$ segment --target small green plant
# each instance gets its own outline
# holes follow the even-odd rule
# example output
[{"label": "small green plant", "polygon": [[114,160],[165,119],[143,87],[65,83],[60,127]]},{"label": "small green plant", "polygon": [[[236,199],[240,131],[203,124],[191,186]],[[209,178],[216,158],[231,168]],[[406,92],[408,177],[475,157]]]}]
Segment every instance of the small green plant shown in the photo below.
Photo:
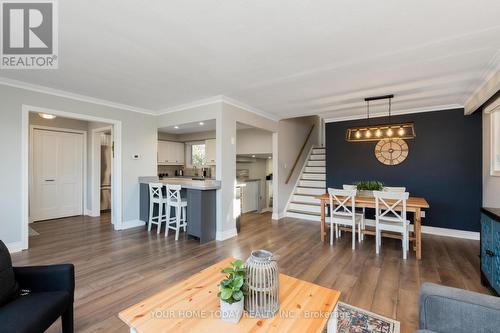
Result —
[{"label": "small green plant", "polygon": [[378,181],[361,181],[356,183],[355,183],[357,190],[376,191],[380,191],[383,189],[384,185],[382,182]]},{"label": "small green plant", "polygon": [[242,300],[246,292],[245,277],[246,279],[246,271],[241,260],[237,260],[232,262],[230,267],[225,268],[220,272],[226,274],[226,278],[219,283],[219,290],[218,297],[225,302],[231,304],[238,301]]}]

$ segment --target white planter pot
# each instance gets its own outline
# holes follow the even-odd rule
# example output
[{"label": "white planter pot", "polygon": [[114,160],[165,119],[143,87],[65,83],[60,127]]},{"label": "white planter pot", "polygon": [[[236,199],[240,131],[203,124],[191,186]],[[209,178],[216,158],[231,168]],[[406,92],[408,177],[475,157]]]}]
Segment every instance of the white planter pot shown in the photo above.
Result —
[{"label": "white planter pot", "polygon": [[221,319],[227,322],[235,324],[239,322],[242,316],[244,309],[244,299],[241,300],[237,302],[230,304],[220,299],[220,301]]},{"label": "white planter pot", "polygon": [[371,197],[373,197],[373,191],[367,190],[360,190],[356,193],[360,196]]}]

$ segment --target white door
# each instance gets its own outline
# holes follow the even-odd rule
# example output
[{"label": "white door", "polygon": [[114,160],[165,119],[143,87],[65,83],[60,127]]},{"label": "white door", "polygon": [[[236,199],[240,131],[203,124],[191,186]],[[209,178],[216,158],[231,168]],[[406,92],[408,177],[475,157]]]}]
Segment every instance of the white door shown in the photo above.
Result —
[{"label": "white door", "polygon": [[242,213],[252,212],[255,211],[259,211],[259,193],[260,181],[253,181],[249,182],[246,182],[246,186],[242,188]]},{"label": "white door", "polygon": [[31,208],[30,213],[33,221],[79,215],[83,214],[82,192],[83,186],[83,134],[34,129],[33,134],[32,189],[30,201]]}]

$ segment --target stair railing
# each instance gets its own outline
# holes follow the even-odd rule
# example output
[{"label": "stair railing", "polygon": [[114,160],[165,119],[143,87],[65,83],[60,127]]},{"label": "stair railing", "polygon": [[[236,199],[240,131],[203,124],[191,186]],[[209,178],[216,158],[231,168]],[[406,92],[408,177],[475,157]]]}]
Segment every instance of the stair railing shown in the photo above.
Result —
[{"label": "stair railing", "polygon": [[294,172],[296,167],[305,148],[309,139],[311,136],[315,126],[315,124],[313,124],[310,129],[307,135],[295,161],[293,165],[285,182],[285,184],[288,184]]}]

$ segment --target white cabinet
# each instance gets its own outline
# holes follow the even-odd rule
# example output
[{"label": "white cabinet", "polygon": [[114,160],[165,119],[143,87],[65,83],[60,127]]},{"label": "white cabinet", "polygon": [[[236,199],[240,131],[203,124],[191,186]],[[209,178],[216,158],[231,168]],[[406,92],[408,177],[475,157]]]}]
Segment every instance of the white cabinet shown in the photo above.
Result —
[{"label": "white cabinet", "polygon": [[205,164],[208,165],[215,165],[216,163],[216,140],[214,139],[209,139],[205,141]]},{"label": "white cabinet", "polygon": [[169,141],[158,141],[158,165],[184,165],[185,159],[185,152],[184,143],[175,142]]},{"label": "white cabinet", "polygon": [[250,181],[246,182],[244,187],[242,187],[241,199],[242,205],[242,213],[253,212],[251,211],[256,211],[260,212],[260,180],[255,181]]}]

